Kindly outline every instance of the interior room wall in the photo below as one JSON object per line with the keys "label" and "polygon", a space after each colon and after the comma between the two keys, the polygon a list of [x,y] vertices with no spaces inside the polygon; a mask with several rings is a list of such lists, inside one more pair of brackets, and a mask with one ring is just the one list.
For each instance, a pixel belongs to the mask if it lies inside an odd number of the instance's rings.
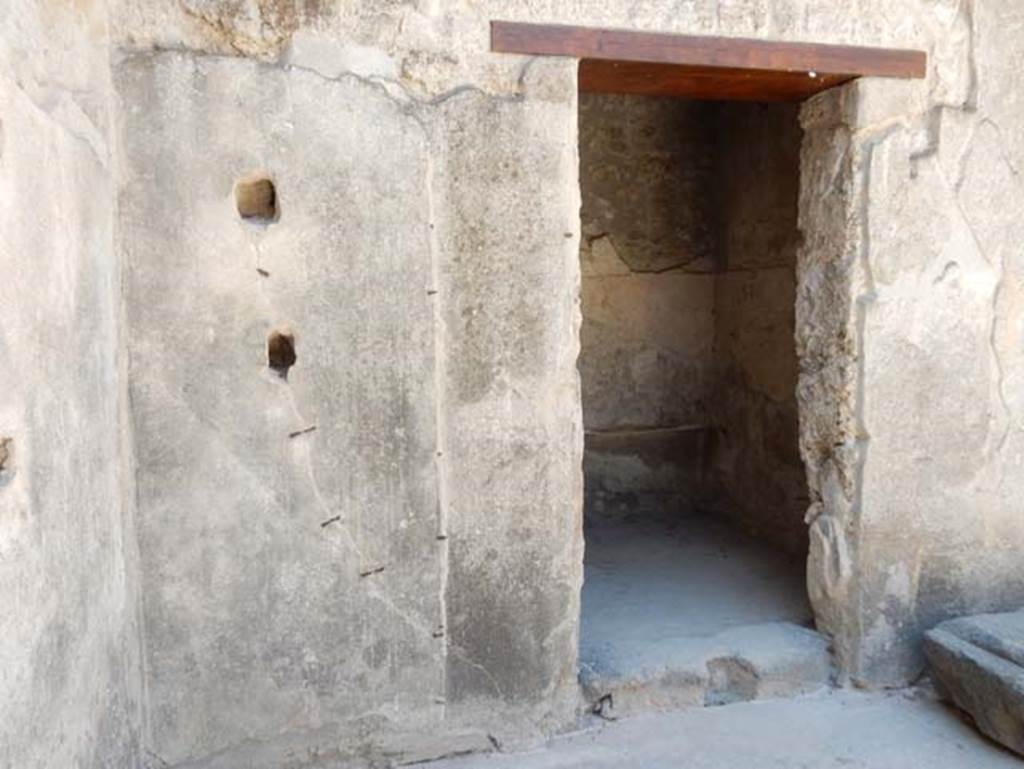
{"label": "interior room wall", "polygon": [[714,358],[717,366],[711,422],[715,425],[709,452],[709,481],[724,513],[735,518],[748,530],[801,556],[807,553],[806,514],[808,503],[806,472],[799,451],[799,423],[796,396],[798,369],[794,335],[796,259],[801,237],[797,224],[801,135],[797,105],[749,103],[721,103],[716,113],[715,186],[719,209],[721,260],[715,278]]}
{"label": "interior room wall", "polygon": [[749,530],[794,552],[806,552],[806,482],[798,448],[794,328],[800,133],[796,106],[704,102],[635,96],[581,94],[580,142],[583,237],[581,248],[583,322],[580,359],[586,439],[585,466],[588,516],[614,515],[643,509],[669,512],[706,508],[731,517]]}
{"label": "interior room wall", "polygon": [[719,248],[716,206],[711,195],[714,172],[712,104],[673,99],[584,93],[580,97],[580,155],[583,235],[581,243],[582,310],[580,369],[586,438],[585,467],[587,516],[617,515],[643,508],[667,510],[690,507],[700,498],[704,445],[710,417],[714,380],[714,274]]}

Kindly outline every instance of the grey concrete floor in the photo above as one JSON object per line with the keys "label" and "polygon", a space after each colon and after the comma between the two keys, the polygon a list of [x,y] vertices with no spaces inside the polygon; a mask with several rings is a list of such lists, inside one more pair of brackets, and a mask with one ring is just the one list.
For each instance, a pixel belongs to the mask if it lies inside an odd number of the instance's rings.
{"label": "grey concrete floor", "polygon": [[585,580],[582,595],[580,664],[603,668],[608,658],[668,656],[677,642],[709,637],[731,628],[775,622],[810,624],[813,615],[806,596],[803,562],[777,552],[723,520],[704,515],[690,515],[674,518],[652,517],[587,525],[585,537]]}
{"label": "grey concrete floor", "polygon": [[426,764],[431,769],[622,769],[878,769],[1020,769],[1024,762],[981,737],[952,710],[920,691],[869,693],[845,690],[830,690],[799,698],[746,703],[643,716],[612,722],[593,722],[589,729],[557,738],[542,749],[527,753],[481,755]]}

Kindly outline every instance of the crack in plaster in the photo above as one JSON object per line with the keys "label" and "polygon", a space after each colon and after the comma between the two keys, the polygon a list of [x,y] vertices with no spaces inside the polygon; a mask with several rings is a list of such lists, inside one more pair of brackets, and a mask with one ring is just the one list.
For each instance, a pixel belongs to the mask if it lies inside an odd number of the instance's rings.
{"label": "crack in plaster", "polygon": [[505,694],[500,684],[493,674],[482,664],[471,659],[458,647],[453,644],[449,644],[448,654],[464,664],[481,672],[493,688],[499,699],[505,700]]}
{"label": "crack in plaster", "polygon": [[[523,64],[517,77],[517,92],[512,94],[499,94],[489,92],[474,84],[460,84],[439,94],[426,98],[417,95],[405,84],[399,80],[380,76],[364,76],[347,69],[335,76],[331,76],[311,66],[292,63],[274,64],[260,63],[270,66],[286,69],[294,69],[310,73],[324,80],[335,82],[348,78],[355,80],[379,89],[395,103],[403,107],[413,106],[418,107],[437,106],[465,94],[479,95],[499,101],[514,102],[524,101],[525,82],[530,69],[538,57],[529,57]],[[426,125],[419,114],[412,115],[426,130]],[[402,97],[395,96],[391,89],[397,90]]]}
{"label": "crack in plaster", "polygon": [[[355,556],[357,564],[357,573],[364,576],[369,576],[383,570],[387,567],[377,564],[372,565],[367,564],[364,553],[351,527],[358,524],[358,518],[351,518],[341,514],[336,514],[324,497],[316,473],[312,453],[314,448],[308,445],[300,449],[303,455],[302,469],[305,473],[309,488],[319,509],[321,519],[341,523],[341,526],[331,527],[333,531],[340,532],[343,542],[339,543],[335,535],[327,536],[327,542],[334,548],[340,544]],[[370,581],[365,584],[369,598],[377,601],[395,617],[402,621],[413,630],[425,636],[432,637],[435,629],[417,621],[407,612],[398,607],[380,585]],[[288,395],[292,410],[299,423],[306,423],[294,389],[288,385]],[[272,308],[273,302],[260,281],[259,291],[268,309]],[[259,258],[259,246],[255,242],[253,246],[258,262]]]}
{"label": "crack in plaster", "polygon": [[[343,525],[333,528],[342,530],[348,548],[356,557],[359,571],[365,570],[364,556],[361,547],[349,528],[352,523],[343,511],[335,511],[324,497],[317,478],[312,456],[313,447],[309,443],[298,447],[303,456],[302,469],[305,473],[311,493],[320,512],[319,518],[321,521],[330,519]],[[281,387],[286,387],[293,417],[299,425],[315,425],[316,420],[306,418],[298,402],[294,388],[281,382]],[[265,307],[268,316],[278,315],[274,300],[270,295],[269,282],[257,277],[257,292]],[[260,243],[256,238],[251,238],[250,245],[258,271],[262,258]],[[308,427],[288,434],[287,438],[292,438],[315,429]],[[332,546],[337,546],[336,537],[332,535],[328,539]]]}
{"label": "crack in plaster", "polygon": [[[313,458],[314,445],[307,444],[299,448],[303,456],[301,467],[306,477],[308,487],[320,512],[320,529],[324,528],[323,520],[342,525],[332,526],[326,540],[331,547],[352,553],[356,561],[356,573],[362,576],[368,576],[384,570],[386,565],[367,563],[365,555],[356,535],[351,529],[359,524],[358,512],[355,517],[345,515],[344,511],[336,512],[324,497],[317,475]],[[369,597],[378,601],[395,616],[404,621],[409,627],[428,636],[432,634],[432,629],[414,621],[408,613],[398,608],[380,587],[371,581],[366,583]],[[257,291],[270,315],[274,315],[276,308],[274,300],[270,295],[270,282],[257,277]],[[287,387],[289,402],[297,424],[310,424],[315,421],[306,418],[300,405],[294,388],[283,384]],[[263,262],[259,242],[254,240],[250,243],[254,256],[257,272],[262,275],[259,265]],[[315,427],[289,433],[288,438],[312,431]]]}
{"label": "crack in plaster", "polygon": [[268,61],[245,55],[235,56],[201,51],[184,46],[158,46],[146,51],[120,51],[121,61],[130,61],[142,58],[154,58],[166,54],[174,54],[198,60],[207,59],[224,62],[251,62],[260,68],[276,70],[283,72],[294,71],[307,73],[327,82],[338,83],[348,81],[365,85],[382,94],[403,114],[414,119],[426,136],[430,136],[430,126],[420,112],[421,108],[438,106],[466,94],[478,95],[488,99],[503,102],[516,103],[525,101],[526,78],[537,57],[529,57],[523,64],[517,77],[516,93],[510,94],[491,93],[474,84],[461,84],[434,96],[424,98],[417,95],[400,80],[378,76],[362,75],[351,70],[345,70],[331,76],[312,66],[282,61]]}

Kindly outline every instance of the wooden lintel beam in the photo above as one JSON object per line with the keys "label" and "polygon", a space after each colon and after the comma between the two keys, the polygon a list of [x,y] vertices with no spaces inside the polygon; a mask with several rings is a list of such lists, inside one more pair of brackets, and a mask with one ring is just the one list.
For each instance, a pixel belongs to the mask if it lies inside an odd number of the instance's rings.
{"label": "wooden lintel beam", "polygon": [[927,56],[923,51],[809,43],[779,42],[752,39],[694,36],[562,25],[491,21],[491,51],[507,53],[564,56],[582,59],[726,69],[734,71],[751,70],[766,72],[839,75],[849,78],[868,76],[918,79],[926,76]]}

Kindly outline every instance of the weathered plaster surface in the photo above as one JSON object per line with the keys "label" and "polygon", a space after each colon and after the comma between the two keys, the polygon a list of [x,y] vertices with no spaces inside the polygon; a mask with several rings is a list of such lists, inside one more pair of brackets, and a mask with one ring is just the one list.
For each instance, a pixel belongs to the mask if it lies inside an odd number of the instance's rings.
{"label": "weathered plaster surface", "polygon": [[[348,74],[333,79],[303,68],[284,69],[235,58],[166,52],[129,56],[116,68],[125,162],[120,198],[126,264],[131,393],[137,448],[151,750],[173,764],[239,745],[308,733],[319,751],[366,749],[366,740],[466,723],[502,736],[566,721],[575,708],[575,622],[579,583],[577,481],[579,429],[575,371],[575,251],[574,68],[557,62],[532,68],[522,87],[535,98],[498,99],[467,91],[429,104]],[[276,184],[278,218],[264,225],[241,219],[234,208],[233,184],[262,171]],[[266,340],[275,328],[294,335],[297,358],[285,381],[267,368]],[[518,200],[523,179],[546,191],[551,217],[538,217]],[[465,178],[488,178],[486,195]],[[242,715],[232,703],[250,702]]]}
{"label": "weathered plaster surface", "polygon": [[825,96],[805,108],[804,121],[810,137],[804,151],[806,179],[801,219],[807,240],[802,253],[797,305],[802,415],[814,401],[829,406],[803,423],[803,449],[812,485],[810,589],[822,624],[837,636],[841,664],[856,680],[871,684],[903,683],[921,669],[921,633],[944,617],[1024,604],[1021,448],[1024,405],[1016,396],[1023,342],[1018,229],[1022,148],[1017,136],[1024,117],[1008,90],[1024,47],[1008,30],[1019,30],[1024,18],[1015,8],[946,3],[930,6],[933,32],[948,45],[935,56],[936,75],[926,91],[921,85],[868,82]]}
{"label": "weathered plaster surface", "polygon": [[110,136],[111,94],[107,63],[106,13],[102,4],[80,3],[78,7],[13,1],[0,6],[0,445],[0,705],[0,767],[135,767],[140,763],[140,678],[136,613],[137,579],[130,511],[130,476],[122,427],[123,391],[119,350],[120,277],[114,246],[116,163]]}
{"label": "weathered plaster surface", "polygon": [[[356,732],[371,722],[414,730],[444,709],[444,638],[435,409],[429,136],[418,117],[377,87],[347,76],[334,81],[304,70],[287,72],[243,59],[202,58],[172,52],[129,57],[115,71],[123,111],[124,173],[120,196],[125,260],[133,429],[136,434],[151,750],[171,764],[291,731]],[[266,225],[242,220],[234,208],[234,181],[262,170],[275,182],[279,220]],[[267,368],[267,338],[275,328],[294,334],[297,359],[285,381]]]}
{"label": "weathered plaster surface", "polygon": [[438,164],[439,218],[444,224],[438,244],[442,293],[439,336],[445,347],[442,414],[447,461],[441,467],[446,485],[449,555],[447,563],[448,681],[449,716],[459,723],[482,725],[501,740],[567,723],[577,706],[576,671],[577,624],[582,576],[581,477],[582,434],[577,371],[579,306],[575,67],[573,62],[540,60],[528,65],[521,75],[521,95],[502,99],[476,92],[456,94],[440,104],[444,154]]}
{"label": "weathered plaster surface", "polygon": [[[501,18],[797,40],[927,48],[930,78],[917,84],[863,82],[806,105],[796,310],[802,450],[811,490],[809,590],[846,674],[867,685],[903,683],[918,674],[920,630],[950,614],[1024,604],[1024,458],[1024,282],[1019,225],[1024,119],[1016,82],[1024,59],[1024,11],[1012,0],[858,0],[837,13],[833,0],[646,0],[642,2],[399,0],[377,3],[220,0],[110,1],[110,41],[103,2],[16,2],[0,10],[4,62],[0,170],[4,223],[2,438],[12,437],[0,479],[0,582],[18,609],[0,620],[2,759],[13,766],[132,765],[138,730],[153,762],[196,759],[208,766],[298,764],[349,750],[422,756],[428,731],[438,751],[562,727],[572,721],[580,564],[581,424],[577,375],[578,209],[574,64],[489,54],[487,20]],[[280,219],[264,228],[236,220],[231,183],[257,171],[280,182]],[[281,325],[296,334],[298,361],[285,383],[264,370],[265,334]],[[147,698],[140,716],[133,614],[141,584]],[[121,428],[121,366],[130,382],[137,476]],[[131,482],[138,477],[142,580],[134,579]],[[119,326],[117,240],[124,263],[128,329]],[[119,98],[109,114],[108,54],[112,57]]]}
{"label": "weathered plaster surface", "polygon": [[[799,329],[804,416],[802,431],[812,488],[811,520],[824,510],[828,514],[813,525],[811,592],[818,595],[822,624],[836,635],[842,659],[866,682],[893,682],[915,674],[915,628],[928,617],[956,610],[959,600],[974,602],[958,592],[956,602],[935,586],[909,597],[898,590],[913,584],[918,564],[941,552],[964,574],[956,582],[979,586],[987,582],[970,574],[988,570],[990,562],[977,567],[976,550],[956,548],[956,537],[930,535],[931,519],[919,531],[918,553],[905,560],[906,548],[884,546],[898,562],[892,575],[867,560],[862,574],[853,540],[869,536],[862,527],[890,519],[890,511],[908,494],[909,480],[895,490],[893,465],[906,464],[905,446],[929,445],[929,452],[960,468],[943,446],[964,445],[959,428],[972,420],[907,420],[905,409],[898,412],[903,422],[878,415],[894,442],[883,453],[880,436],[885,430],[871,429],[872,458],[888,480],[875,483],[863,462],[868,410],[899,400],[882,394],[873,401],[871,377],[886,371],[896,382],[886,386],[906,393],[908,381],[927,390],[965,379],[947,375],[946,368],[920,371],[916,381],[899,374],[899,366],[874,366],[859,345],[858,329],[869,329],[881,343],[901,337],[907,327],[906,301],[894,301],[890,318],[880,314],[886,301],[842,277],[852,269],[853,253],[865,261],[877,250],[885,221],[901,223],[915,211],[931,212],[931,186],[914,174],[952,154],[955,162],[966,146],[978,167],[1010,167],[997,158],[1013,149],[1006,130],[970,111],[985,87],[1003,97],[1012,79],[1000,57],[1013,61],[1016,42],[1008,38],[989,64],[971,47],[978,26],[967,5],[948,1],[897,3],[863,0],[839,16],[829,2],[695,2],[581,6],[562,2],[493,3],[464,8],[461,4],[397,3],[371,9],[363,4],[303,6],[289,21],[256,4],[184,4],[175,11],[127,1],[114,7],[116,38],[120,50],[146,50],[154,46],[261,57],[293,68],[314,68],[334,76],[347,72],[370,79],[382,89],[400,88],[422,100],[514,100],[520,94],[523,59],[488,54],[486,22],[490,17],[640,27],[778,38],[924,47],[932,54],[932,70],[928,81],[898,86],[889,106],[881,109],[865,102],[862,110],[881,110],[883,115],[863,119],[865,139],[883,144],[875,159],[886,167],[866,178],[862,141],[844,154],[846,134],[861,131],[856,125],[808,138],[804,167],[821,170],[808,172],[802,225],[810,243],[804,247],[797,306],[803,319],[813,317],[825,323],[820,330]],[[978,531],[1013,527],[1000,510],[1014,497],[1012,440],[986,442],[979,462],[995,477],[987,481],[988,500],[980,513],[975,499],[948,493],[957,473],[936,478],[934,505],[959,521],[958,536],[973,539]],[[1000,373],[970,387],[972,404],[1012,427],[1012,364],[998,356]],[[488,176],[467,168],[456,186],[472,201],[498,179],[517,191],[501,198],[530,206],[536,214],[546,209],[523,173],[516,184],[514,166]],[[968,315],[989,333],[960,337],[955,349],[969,349],[969,338],[993,348],[991,303],[931,302],[917,324],[929,328],[940,316]],[[526,353],[511,340],[537,338],[475,330],[492,343],[476,348],[486,373],[496,362],[508,361],[508,372]],[[870,89],[888,88],[884,83],[848,88],[845,104],[835,106],[840,117],[824,117],[842,126]],[[533,296],[516,321],[499,328],[546,329]],[[921,226],[923,238],[907,238],[913,247],[940,254],[945,245],[935,241],[938,228]],[[475,424],[491,431],[509,430],[504,420],[516,408],[507,402],[500,416],[488,411]],[[462,143],[485,157],[490,134],[467,125]],[[1004,275],[991,299],[1007,314],[1013,281]],[[886,621],[862,619],[895,590],[895,609],[885,609]],[[999,322],[994,344],[1012,347],[1012,320]],[[460,383],[465,393],[478,391],[490,381],[489,375],[466,376]],[[855,572],[867,591],[855,599],[842,591]],[[515,266],[533,265],[536,253],[528,246],[515,253]],[[878,198],[867,226],[859,220],[864,200]],[[1013,98],[989,99],[1013,120]],[[921,442],[937,421],[957,426]],[[567,108],[572,95],[544,90],[547,97]],[[997,582],[1012,586],[1014,568],[1008,564]],[[830,191],[848,184],[845,209]],[[485,308],[461,307],[466,325]],[[889,194],[912,199],[912,207],[890,205]],[[1005,34],[1005,27],[990,21],[986,35]],[[995,373],[997,357],[992,351],[981,359]],[[522,130],[516,140],[526,148],[534,135]],[[879,542],[893,542],[887,527],[879,528]],[[503,208],[493,222],[501,224],[513,209]],[[922,290],[935,291],[922,278],[911,284]],[[491,286],[507,292],[512,289],[497,277]],[[892,669],[875,668],[876,660],[892,660]],[[477,269],[499,270],[493,257]],[[821,216],[822,235],[815,241],[815,218]],[[903,276],[908,268],[906,260],[892,265]],[[1013,240],[999,232],[993,238],[1002,245]],[[947,393],[957,404],[967,396]],[[970,522],[970,515],[981,516],[985,524]],[[832,239],[842,247],[828,251]],[[891,512],[892,520],[900,520],[900,512]]]}

